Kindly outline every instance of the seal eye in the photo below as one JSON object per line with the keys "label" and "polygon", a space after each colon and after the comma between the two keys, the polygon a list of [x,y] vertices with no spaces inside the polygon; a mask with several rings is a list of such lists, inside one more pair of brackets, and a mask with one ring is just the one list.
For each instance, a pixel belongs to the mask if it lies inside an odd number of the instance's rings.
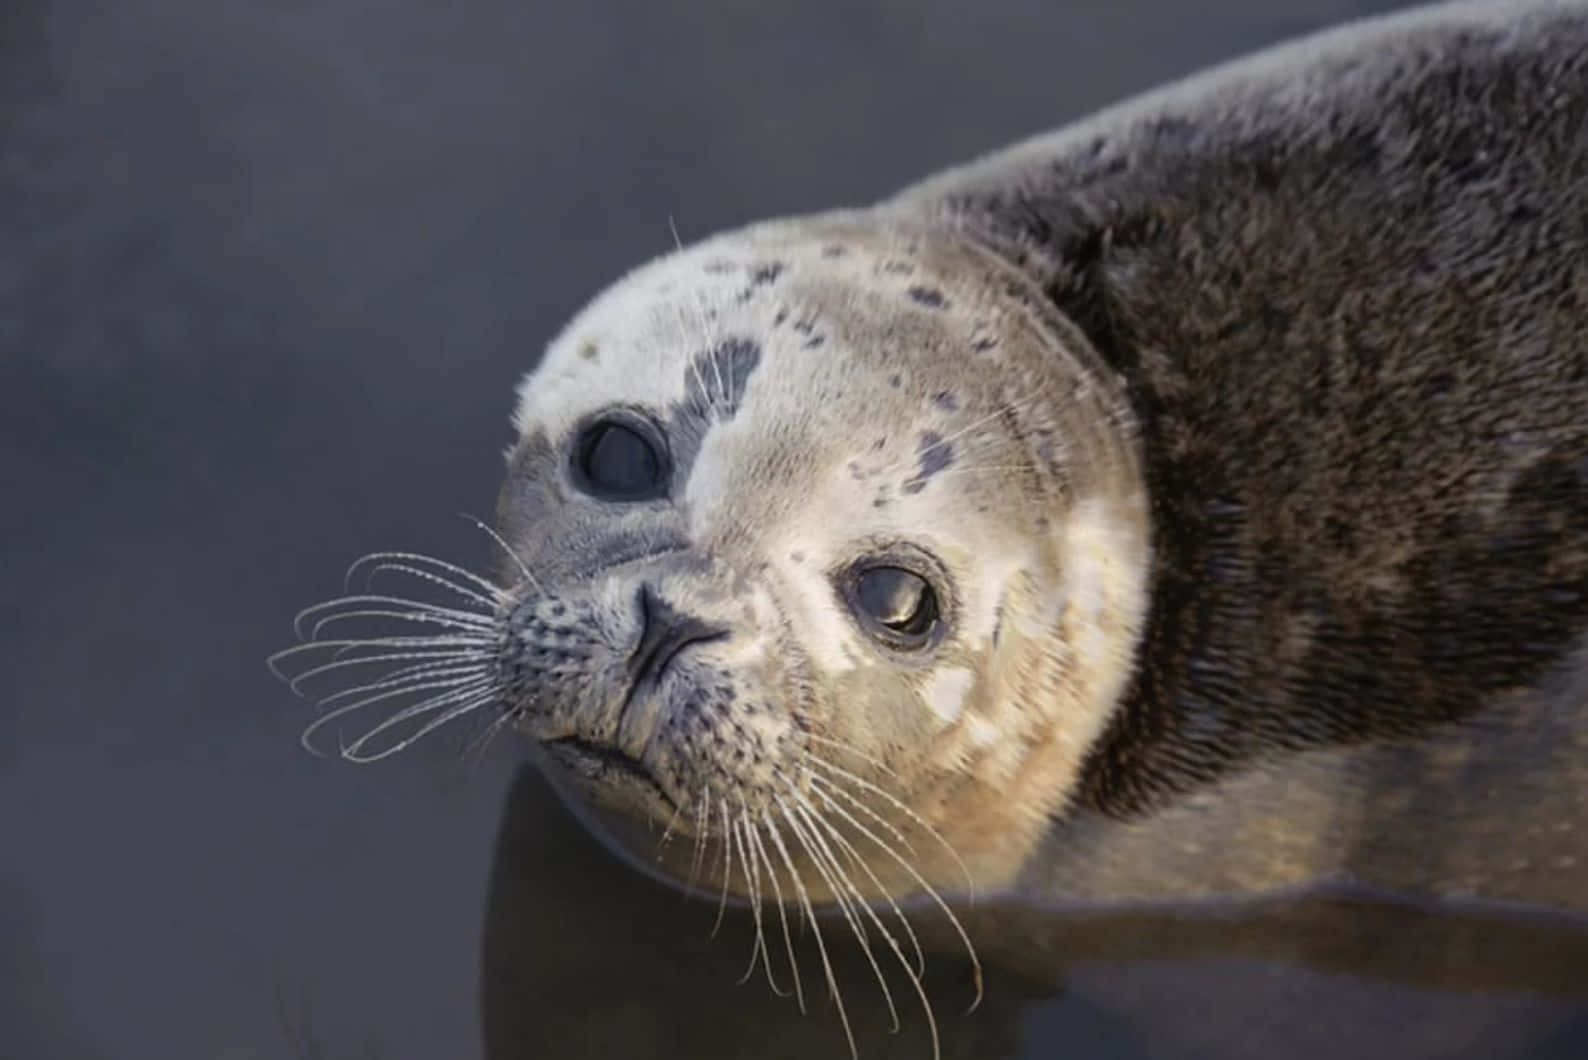
{"label": "seal eye", "polygon": [[590,494],[606,500],[633,501],[654,498],[662,492],[665,461],[657,446],[638,429],[616,420],[605,419],[593,423],[583,431],[575,447],[574,464],[581,487]]}
{"label": "seal eye", "polygon": [[852,591],[852,604],[869,631],[894,647],[915,648],[926,644],[938,622],[939,612],[935,593],[924,578],[902,567],[883,565],[862,570],[855,579]]}

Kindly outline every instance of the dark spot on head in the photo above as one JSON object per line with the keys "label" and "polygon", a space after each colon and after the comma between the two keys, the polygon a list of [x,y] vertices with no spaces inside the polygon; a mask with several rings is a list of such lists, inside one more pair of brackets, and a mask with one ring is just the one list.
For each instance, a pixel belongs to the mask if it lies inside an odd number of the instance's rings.
{"label": "dark spot on head", "polygon": [[815,325],[815,321],[809,318],[805,318],[795,322],[793,326],[796,331],[805,335],[809,335],[813,333]]}
{"label": "dark spot on head", "polygon": [[686,370],[686,390],[684,398],[669,410],[669,436],[675,470],[682,482],[710,423],[732,420],[739,409],[749,380],[759,365],[762,352],[760,345],[750,338],[732,337],[695,356]]}
{"label": "dark spot on head", "polygon": [[787,319],[789,311],[785,308],[780,308],[773,319],[774,326],[781,326]]}
{"label": "dark spot on head", "polygon": [[737,337],[727,339],[695,358],[689,377],[689,388],[703,399],[710,409],[725,419],[731,419],[738,409],[750,377],[759,365],[762,350],[758,343],[748,338]]}
{"label": "dark spot on head", "polygon": [[846,248],[837,244],[830,244],[823,247],[821,253],[824,258],[837,258],[845,255],[847,252]]}
{"label": "dark spot on head", "polygon": [[994,338],[980,338],[972,342],[972,349],[977,352],[983,352],[996,346],[998,341]]}
{"label": "dark spot on head", "polygon": [[847,469],[854,480],[862,480],[865,476],[864,472],[858,462],[852,460],[847,463]]}
{"label": "dark spot on head", "polygon": [[887,440],[886,436],[882,436],[877,438],[873,444],[873,449],[879,451],[885,448]]}
{"label": "dark spot on head", "polygon": [[883,271],[890,274],[899,275],[911,275],[915,270],[915,266],[908,262],[894,260],[884,263],[882,267]]}
{"label": "dark spot on head", "polygon": [[729,273],[734,271],[738,268],[734,263],[726,261],[719,260],[706,263],[703,267],[704,271],[709,274],[718,275]]}
{"label": "dark spot on head", "polygon": [[800,551],[794,551],[790,553],[789,557],[792,562],[798,564],[803,562],[805,558],[804,553]]}
{"label": "dark spot on head", "polygon": [[780,262],[772,262],[758,266],[751,272],[750,279],[752,287],[766,285],[774,282],[786,267]]}
{"label": "dark spot on head", "polygon": [[918,448],[921,477],[928,477],[950,466],[953,461],[953,452],[951,444],[934,431],[924,431],[921,435]]}
{"label": "dark spot on head", "polygon": [[933,403],[938,407],[946,411],[952,412],[959,410],[959,404],[958,400],[953,393],[946,391],[940,391],[933,395]]}
{"label": "dark spot on head", "polygon": [[580,347],[579,352],[579,356],[583,359],[592,361],[597,359],[599,352],[597,344],[592,340],[586,340]]}
{"label": "dark spot on head", "polygon": [[954,458],[952,445],[940,435],[932,431],[923,431],[918,442],[918,469],[916,475],[906,482],[903,488],[906,493],[919,493],[924,487],[927,480],[939,472],[952,465]]}
{"label": "dark spot on head", "polygon": [[894,388],[900,388],[902,385],[902,376],[896,373],[890,376],[889,383]]}
{"label": "dark spot on head", "polygon": [[929,308],[940,309],[946,306],[947,301],[942,292],[934,288],[917,285],[909,288],[908,293],[912,300]]}
{"label": "dark spot on head", "polygon": [[803,343],[803,348],[808,349],[818,348],[825,343],[825,335],[815,335]]}

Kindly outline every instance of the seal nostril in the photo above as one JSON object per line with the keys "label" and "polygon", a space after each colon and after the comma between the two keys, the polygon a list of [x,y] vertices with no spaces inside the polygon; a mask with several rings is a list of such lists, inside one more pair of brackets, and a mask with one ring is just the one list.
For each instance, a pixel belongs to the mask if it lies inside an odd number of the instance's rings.
{"label": "seal nostril", "polygon": [[728,634],[726,630],[696,617],[680,613],[659,596],[648,583],[642,583],[636,596],[641,626],[640,637],[628,660],[627,667],[631,680],[631,690],[648,681],[655,681],[679,652],[693,644],[720,639]]}

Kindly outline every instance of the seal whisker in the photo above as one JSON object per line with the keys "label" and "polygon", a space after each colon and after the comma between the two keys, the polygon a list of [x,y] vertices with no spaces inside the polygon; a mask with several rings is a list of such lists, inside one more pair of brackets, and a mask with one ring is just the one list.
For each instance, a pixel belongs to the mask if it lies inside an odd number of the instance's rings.
{"label": "seal whisker", "polygon": [[493,683],[485,673],[477,672],[458,676],[429,677],[394,688],[377,691],[351,703],[340,705],[317,721],[323,722],[389,699],[395,699],[420,692],[434,691],[441,693],[466,687],[491,687]]}
{"label": "seal whisker", "polygon": [[493,740],[517,715],[514,711],[507,710],[501,712],[476,736],[464,747],[461,756],[469,764],[470,768],[478,768]]}
{"label": "seal whisker", "polygon": [[686,892],[693,892],[696,888],[701,870],[704,866],[704,860],[710,811],[710,793],[709,784],[703,784],[699,795],[695,800],[695,838],[691,858],[691,865]]}
{"label": "seal whisker", "polygon": [[493,541],[513,562],[525,579],[541,597],[545,595],[544,589],[520,556],[501,536],[496,530],[483,521],[468,513],[459,513],[460,517],[470,522],[490,537]]}
{"label": "seal whisker", "polygon": [[[380,733],[409,718],[405,717],[394,717],[349,745],[343,746],[342,757],[357,764],[368,764],[397,753],[417,742],[430,733],[468,713],[492,702],[495,697],[493,690],[486,689],[474,699],[459,702],[409,736],[390,747],[374,754],[364,755],[357,749]],[[411,708],[403,713],[415,717],[417,708]],[[428,705],[426,710],[436,709],[435,705]]]}
{"label": "seal whisker", "polygon": [[[797,806],[795,812],[802,817],[811,835],[821,847],[822,853],[854,896],[855,902],[885,939],[916,993],[927,1022],[932,1043],[933,1060],[941,1060],[940,1038],[934,1010],[923,984],[924,960],[919,961],[918,967],[912,967],[896,939],[870,904],[860,894],[838,864],[837,860],[822,838],[819,824],[836,837],[838,833],[802,806]],[[896,1009],[881,972],[867,945],[867,956],[883,988],[893,1022],[892,1030],[896,1033],[900,1026]],[[901,920],[909,931],[908,921],[899,913]],[[920,957],[918,944],[916,956]]]}
{"label": "seal whisker", "polygon": [[720,805],[722,824],[721,842],[723,849],[722,883],[716,917],[709,937],[715,938],[721,927],[725,913],[727,896],[732,874],[733,833],[730,827],[729,809],[725,798]]}
{"label": "seal whisker", "polygon": [[371,604],[407,608],[404,614],[411,613],[447,619],[464,626],[485,628],[494,624],[494,614],[461,610],[428,601],[385,594],[352,594],[325,600],[305,608],[298,612],[293,621],[294,632],[302,639],[306,636],[302,629],[303,622],[310,617],[321,612],[342,606]]}
{"label": "seal whisker", "polygon": [[[477,681],[470,684],[450,689],[402,708],[379,723],[375,727],[344,747],[344,751],[354,751],[378,735],[415,718],[441,710],[451,711],[459,704],[476,700],[488,701],[494,691],[489,682]],[[410,743],[429,729],[425,728],[412,738],[404,741]],[[457,714],[443,713],[443,719]]]}
{"label": "seal whisker", "polygon": [[430,668],[403,673],[349,688],[327,695],[317,701],[319,705],[324,706],[355,695],[407,686],[419,686],[421,682],[437,679],[459,677],[487,678],[489,671],[482,663],[470,662],[444,667]]}
{"label": "seal whisker", "polygon": [[881,797],[920,827],[939,843],[955,862],[967,881],[970,901],[975,901],[975,881],[963,860],[948,841],[928,822],[906,804],[884,789],[814,755],[806,754],[806,760],[835,773],[852,783]]}
{"label": "seal whisker", "polygon": [[538,595],[545,596],[545,590],[523,559],[510,546],[493,527],[468,513],[460,513],[460,517],[472,523],[491,538],[514,563],[524,578],[534,589]]}
{"label": "seal whisker", "polygon": [[[284,653],[273,654],[268,661],[275,676],[288,683],[290,689],[296,694],[302,695],[302,683],[318,675],[340,669],[362,665],[386,664],[414,660],[424,660],[428,663],[447,663],[478,658],[480,653],[473,651],[433,649],[413,652],[392,652],[374,655],[334,657],[333,661],[320,664],[290,679],[274,664]],[[324,648],[324,643],[299,645],[300,648]]]}
{"label": "seal whisker", "polygon": [[912,946],[916,975],[924,975],[925,969],[924,953],[912,925],[890,892],[872,870],[867,862],[841,832],[814,806],[806,795],[795,789],[796,802],[806,816],[816,823],[839,847],[852,864],[864,873],[878,892],[884,896]]}
{"label": "seal whisker", "polygon": [[919,856],[914,846],[906,835],[896,826],[852,793],[841,787],[833,780],[823,775],[807,770],[805,776],[813,787],[819,786],[827,788],[845,799],[887,831],[911,856]]}
{"label": "seal whisker", "polygon": [[[493,689],[489,681],[476,680],[459,684],[455,681],[440,683],[433,689],[408,688],[369,698],[370,702],[393,695],[412,695],[420,691],[434,691],[434,695],[404,709],[378,726],[376,731],[383,731],[392,725],[430,711],[440,709],[466,698],[490,693]],[[318,731],[366,705],[364,701],[343,705],[317,719],[306,728],[300,736],[300,745],[318,756],[325,757],[311,742]]]}
{"label": "seal whisker", "polygon": [[807,920],[813,931],[830,996],[838,1011],[850,1052],[852,1060],[858,1060],[858,1052],[852,1030],[814,909],[806,889],[779,834],[773,829],[770,834],[793,881]]}
{"label": "seal whisker", "polygon": [[[344,576],[344,583],[349,586],[360,570],[373,564],[379,569],[390,569],[409,574],[445,588],[459,595],[473,600],[493,610],[503,601],[505,595],[500,587],[488,580],[458,565],[423,554],[406,551],[382,551],[368,554],[352,562]],[[449,581],[439,572],[461,579],[462,584]],[[423,570],[414,564],[426,564],[439,570]],[[373,578],[374,570],[368,575]]]}
{"label": "seal whisker", "polygon": [[447,617],[416,611],[400,611],[369,609],[335,613],[320,619],[311,627],[307,640],[317,640],[325,627],[335,623],[360,619],[383,618],[419,624],[438,625],[456,630],[483,633],[492,627],[487,623],[468,623]]}
{"label": "seal whisker", "polygon": [[823,744],[848,753],[889,776],[899,779],[899,774],[885,764],[879,759],[866,753],[851,745],[806,731],[804,738],[812,742]]}
{"label": "seal whisker", "polygon": [[786,906],[776,872],[767,855],[757,833],[751,832],[760,857],[766,862],[768,876],[772,884],[794,984],[794,992],[798,1006],[802,1014],[806,1012],[806,1008],[801,977],[789,926]]}
{"label": "seal whisker", "polygon": [[813,788],[819,798],[841,815],[864,836],[869,839],[896,862],[916,883],[944,914],[959,937],[972,963],[975,989],[975,998],[967,1011],[973,1011],[980,1004],[983,994],[983,975],[980,960],[973,944],[958,917],[938,892],[910,862],[901,856],[877,835],[839,807],[820,789]]}
{"label": "seal whisker", "polygon": [[372,588],[375,577],[384,572],[400,573],[435,585],[461,597],[471,600],[485,606],[495,607],[500,604],[501,596],[493,598],[482,595],[467,587],[453,583],[438,575],[407,564],[392,562],[385,562],[373,566],[368,569],[364,584],[365,588]]}
{"label": "seal whisker", "polygon": [[664,856],[664,849],[670,841],[675,827],[682,812],[682,804],[675,804],[673,810],[665,824],[660,838],[657,845],[657,860],[660,862]]}
{"label": "seal whisker", "polygon": [[[287,682],[294,694],[303,695],[302,685],[309,679],[337,669],[362,665],[381,665],[408,660],[424,660],[428,662],[483,662],[490,658],[490,642],[478,641],[435,643],[429,638],[381,638],[368,640],[308,642],[276,653],[267,660],[272,673],[279,679]],[[328,652],[331,661],[315,666],[292,678],[288,677],[282,665],[289,659],[313,651]]]}
{"label": "seal whisker", "polygon": [[423,649],[469,649],[475,651],[494,646],[496,639],[459,633],[422,636],[408,636],[400,635],[360,638],[344,638],[306,642],[281,651],[270,657],[278,660],[316,650],[336,649],[337,655],[363,648]]}
{"label": "seal whisker", "polygon": [[[472,651],[460,652],[453,651],[444,653],[391,653],[369,656],[353,656],[342,658],[315,668],[318,672],[361,663],[387,663],[413,659],[422,660],[386,672],[381,679],[390,680],[412,673],[424,672],[429,669],[471,664],[484,668],[489,657],[482,653]],[[315,671],[307,671],[299,679],[313,675]]]}
{"label": "seal whisker", "polygon": [[900,1027],[898,1014],[888,983],[875,957],[868,934],[852,906],[857,901],[864,905],[863,899],[844,875],[840,867],[829,862],[811,841],[800,821],[779,796],[776,807],[789,823],[791,831],[809,857],[818,874],[822,877],[872,969],[884,997],[891,1021],[890,1033],[897,1033]]}
{"label": "seal whisker", "polygon": [[778,985],[772,969],[769,948],[766,943],[762,919],[761,864],[757,857],[754,830],[745,811],[742,806],[736,826],[736,841],[739,846],[741,870],[751,895],[755,937],[749,964],[739,981],[741,985],[753,976],[758,957],[764,966],[770,988],[777,996],[788,996]]}
{"label": "seal whisker", "polygon": [[[480,678],[452,678],[427,682],[412,686],[380,692],[340,706],[319,718],[306,729],[301,738],[305,742],[312,734],[325,725],[374,703],[401,696],[412,695],[419,692],[435,691],[436,697],[422,701],[420,706],[431,709],[438,705],[437,701],[464,691],[477,691],[491,686],[490,682]],[[407,717],[405,711],[413,708],[407,708],[398,715]]]}

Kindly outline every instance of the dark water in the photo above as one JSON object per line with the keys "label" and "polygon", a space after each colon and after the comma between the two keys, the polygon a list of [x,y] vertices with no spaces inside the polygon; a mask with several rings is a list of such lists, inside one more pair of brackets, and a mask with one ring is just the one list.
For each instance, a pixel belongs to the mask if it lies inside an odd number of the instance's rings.
{"label": "dark water", "polygon": [[[412,547],[480,564],[487,546],[455,513],[490,509],[515,383],[562,320],[620,270],[670,246],[669,216],[686,240],[758,217],[872,200],[927,173],[1213,61],[1380,6],[1339,0],[1073,3],[879,0],[771,5],[483,0],[461,5],[358,0],[8,0],[0,9],[0,526],[4,541],[0,739],[0,1057],[796,1057],[844,1055],[831,1008],[805,1018],[760,981],[734,986],[751,947],[741,918],[709,941],[712,914],[616,865],[572,823],[507,743],[470,766],[450,738],[369,768],[310,758],[296,743],[308,714],[263,669],[297,607],[334,589],[343,563],[372,547]],[[969,1057],[1588,1056],[1587,961],[1581,930],[1546,922],[1427,916],[1347,905],[1217,918],[1018,919],[995,930],[1033,936],[1024,960],[988,969],[986,1003],[966,1018],[967,972],[951,958],[930,964],[947,1055]],[[866,1057],[927,1055],[924,1022],[905,1000],[898,1038],[853,955],[841,969]]]}

